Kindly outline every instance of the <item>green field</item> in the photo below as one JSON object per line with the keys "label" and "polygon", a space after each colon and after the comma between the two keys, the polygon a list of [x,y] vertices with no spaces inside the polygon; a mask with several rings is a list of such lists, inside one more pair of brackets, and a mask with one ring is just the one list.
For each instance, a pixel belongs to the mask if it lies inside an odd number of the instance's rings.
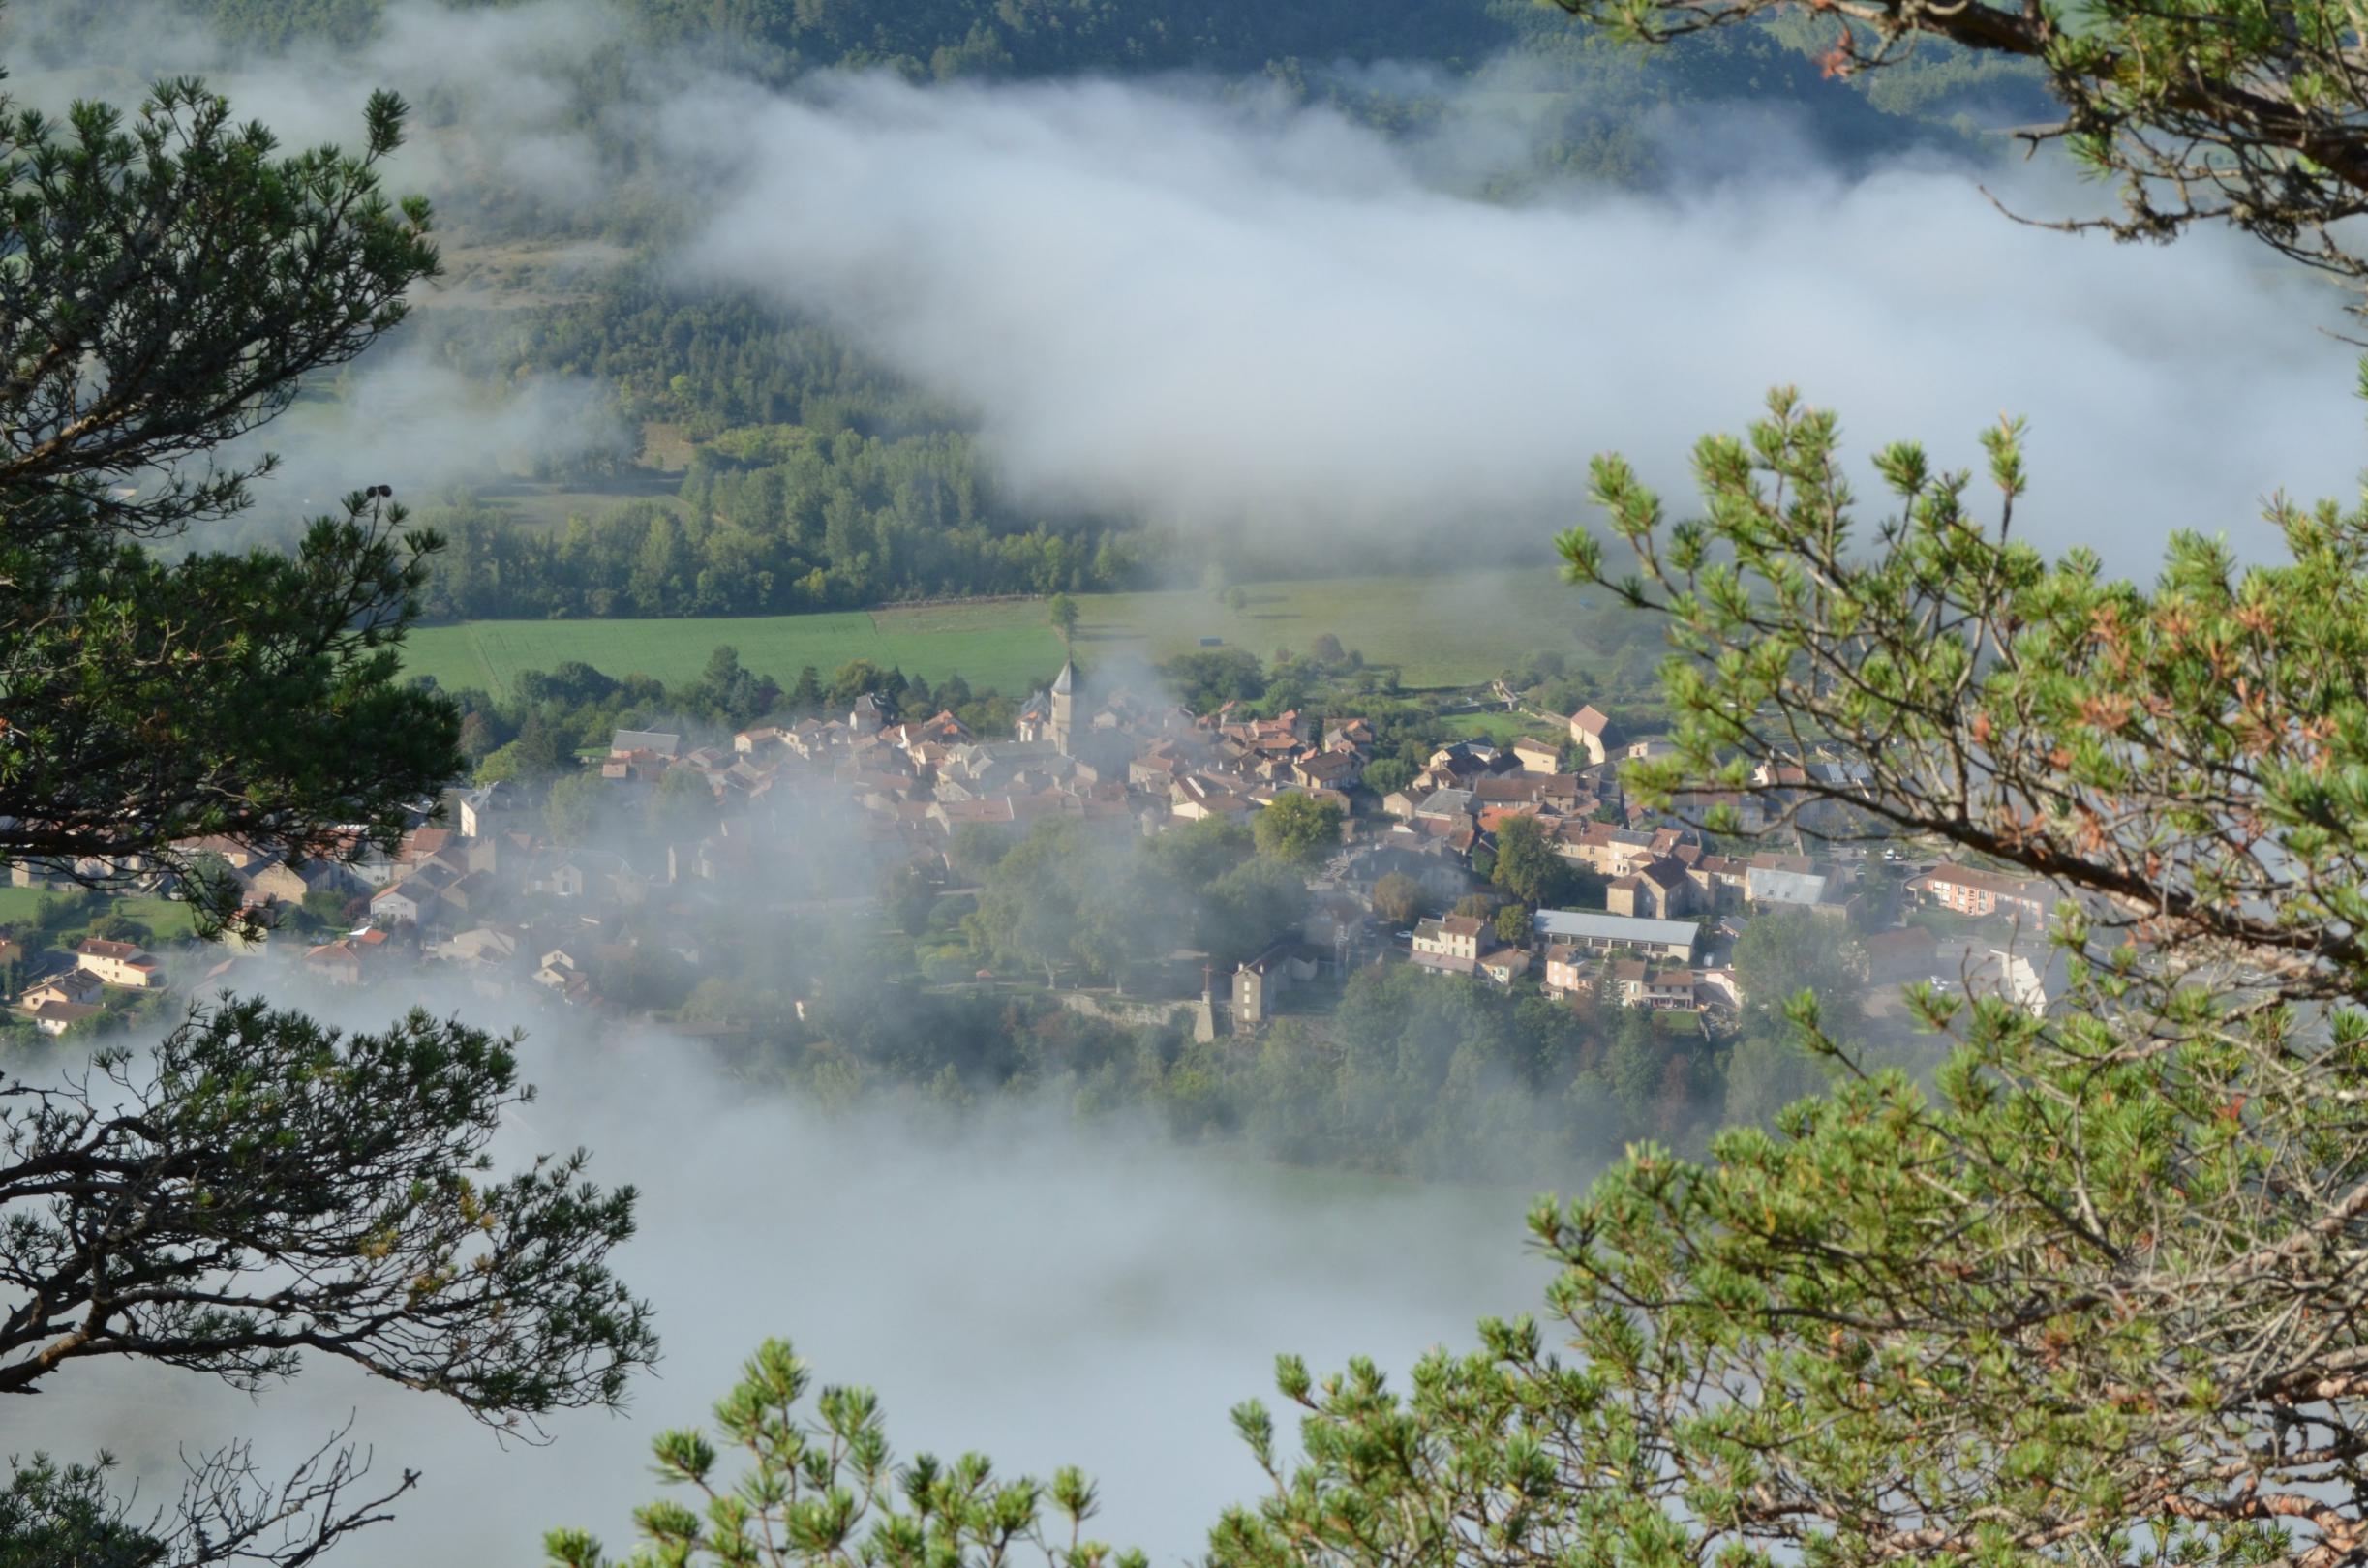
{"label": "green field", "polygon": [[1482,740],[1499,747],[1508,747],[1515,741],[1525,737],[1548,740],[1558,745],[1567,739],[1567,732],[1517,713],[1486,712],[1446,717],[1439,721],[1441,728],[1454,735]]}
{"label": "green field", "polygon": [[[1432,577],[1334,579],[1251,586],[1238,612],[1199,590],[1080,596],[1078,649],[1082,663],[1130,654],[1161,660],[1213,637],[1267,659],[1279,648],[1302,649],[1326,631],[1375,664],[1396,665],[1407,686],[1451,686],[1487,680],[1533,649],[1554,648],[1587,665],[1576,634],[1589,616],[1613,613],[1589,607],[1548,568]],[[1040,601],[758,618],[476,622],[415,630],[408,641],[407,668],[449,687],[477,686],[504,694],[518,674],[579,658],[616,677],[638,672],[672,682],[695,677],[716,645],[732,644],[745,665],[786,683],[807,663],[828,675],[849,659],[865,658],[938,681],[957,672],[975,686],[1016,692],[1052,674],[1062,654]]]}
{"label": "green field", "polygon": [[534,529],[560,529],[571,516],[600,518],[633,500],[647,500],[683,517],[685,509],[677,495],[682,480],[679,474],[660,473],[615,481],[599,489],[579,488],[568,484],[511,479],[479,484],[474,490],[475,498],[490,508],[506,514],[514,522]]}
{"label": "green field", "polygon": [[[67,929],[74,934],[107,913],[123,913],[148,925],[160,943],[189,935],[195,926],[191,906],[171,899],[129,896],[108,898],[93,896],[78,910],[76,920]],[[43,899],[53,895],[45,890],[0,887],[0,925],[27,924],[33,920]],[[54,895],[73,897],[71,892]]]}
{"label": "green field", "polygon": [[761,618],[475,622],[415,630],[407,641],[406,669],[434,676],[444,687],[479,686],[505,695],[518,675],[578,658],[611,675],[647,674],[672,683],[695,678],[717,645],[735,646],[744,665],[788,684],[807,663],[827,676],[850,659],[865,658],[937,681],[958,672],[975,686],[1013,690],[1048,677],[1060,664],[1060,640],[1045,625],[1043,606],[1030,603],[926,612],[837,613]]}

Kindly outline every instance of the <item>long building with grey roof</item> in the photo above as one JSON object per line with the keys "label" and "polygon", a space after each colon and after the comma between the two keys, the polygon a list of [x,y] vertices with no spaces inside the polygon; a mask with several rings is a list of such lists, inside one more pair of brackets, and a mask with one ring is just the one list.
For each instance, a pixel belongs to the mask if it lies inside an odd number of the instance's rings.
{"label": "long building with grey roof", "polygon": [[1700,931],[1699,921],[1630,917],[1591,911],[1538,910],[1533,924],[1538,939],[1607,952],[1627,952],[1685,961],[1692,956]]}

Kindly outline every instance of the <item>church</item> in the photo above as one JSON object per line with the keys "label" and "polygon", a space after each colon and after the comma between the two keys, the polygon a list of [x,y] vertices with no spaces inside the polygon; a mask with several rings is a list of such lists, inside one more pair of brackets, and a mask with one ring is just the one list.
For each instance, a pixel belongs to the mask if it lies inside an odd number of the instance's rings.
{"label": "church", "polygon": [[1016,738],[1023,742],[1049,740],[1059,755],[1074,756],[1076,685],[1077,678],[1073,661],[1066,658],[1049,690],[1031,697],[1015,723]]}

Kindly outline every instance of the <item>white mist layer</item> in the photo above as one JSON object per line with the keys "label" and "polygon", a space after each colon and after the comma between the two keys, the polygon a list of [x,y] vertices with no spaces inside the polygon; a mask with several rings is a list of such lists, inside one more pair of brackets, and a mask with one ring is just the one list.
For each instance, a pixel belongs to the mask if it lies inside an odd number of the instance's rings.
{"label": "white mist layer", "polygon": [[527,1060],[545,1096],[519,1119],[497,1164],[507,1170],[537,1152],[591,1146],[597,1179],[642,1187],[641,1234],[618,1255],[619,1271],[656,1305],[664,1356],[658,1373],[636,1380],[627,1417],[577,1411],[550,1420],[548,1446],[505,1445],[439,1400],[374,1383],[319,1356],[300,1377],[252,1402],[201,1377],[150,1367],[68,1367],[37,1397],[0,1402],[0,1454],[117,1452],[152,1505],[169,1496],[176,1454],[248,1436],[276,1475],[353,1414],[352,1440],[375,1447],[374,1478],[425,1472],[393,1520],[350,1537],[333,1555],[344,1568],[404,1568],[422,1562],[534,1568],[546,1528],[582,1525],[617,1549],[631,1543],[630,1508],[658,1494],[646,1445],[660,1428],[702,1422],[746,1354],[767,1335],[790,1337],[823,1381],[875,1386],[898,1454],[987,1452],[1006,1475],[1080,1463],[1103,1484],[1102,1534],[1171,1563],[1197,1554],[1224,1504],[1256,1498],[1261,1479],[1230,1428],[1230,1403],[1270,1393],[1273,1354],[1298,1350],[1320,1371],[1366,1351],[1399,1374],[1430,1344],[1470,1345],[1476,1317],[1535,1308],[1549,1275],[1523,1245],[1522,1196],[1278,1170],[1166,1144],[1145,1126],[1078,1130],[1053,1105],[987,1113],[959,1133],[873,1111],[836,1117],[723,1080],[679,1040],[593,1046],[545,1016]]}
{"label": "white mist layer", "polygon": [[[1327,113],[1251,109],[1169,90],[1108,83],[926,89],[873,77],[819,83],[805,99],[710,100],[677,108],[674,145],[703,160],[733,136],[741,193],[687,250],[694,274],[770,289],[787,305],[826,313],[906,375],[977,407],[1016,483],[1049,503],[1308,528],[1314,542],[1507,519],[1530,525],[1583,516],[1588,459],[1609,447],[1629,451],[1662,483],[1684,485],[1685,448],[1705,430],[1738,428],[1780,381],[1840,410],[1859,446],[1910,437],[1958,467],[1978,458],[1975,434],[2006,411],[2032,420],[2033,516],[2056,543],[2081,539],[2143,560],[2174,526],[2250,534],[2259,498],[2283,485],[2310,494],[2350,491],[2362,449],[2346,351],[2316,329],[2336,318],[2332,294],[2266,264],[2265,253],[2217,234],[2167,249],[2132,249],[2019,226],[1996,213],[1967,168],[1897,166],[1850,182],[1784,158],[1667,198],[1578,193],[1523,206],[1497,206],[1426,188],[1406,154]],[[2088,209],[2099,197],[2044,169],[1990,171],[2011,205],[2041,214]]]}
{"label": "white mist layer", "polygon": [[370,353],[348,371],[341,396],[301,401],[277,422],[227,448],[224,462],[251,462],[269,451],[281,457],[279,468],[258,492],[275,517],[289,510],[308,517],[331,510],[350,490],[386,482],[413,501],[450,488],[533,472],[537,458],[562,462],[598,449],[631,450],[638,446],[604,404],[596,384],[582,377],[540,377],[512,389],[459,371],[407,346]]}
{"label": "white mist layer", "polygon": [[[2247,552],[2269,548],[2258,505],[2267,494],[2352,495],[2364,450],[2348,349],[2320,329],[2342,323],[2338,296],[2247,241],[2212,230],[2167,248],[2124,247],[2016,226],[1983,193],[2036,218],[2098,212],[2113,198],[2049,164],[1974,167],[1901,160],[1850,178],[1819,166],[1768,106],[1703,106],[1652,121],[1689,180],[1663,196],[1569,188],[1507,205],[1458,196],[1440,180],[1510,166],[1542,130],[1533,66],[1477,75],[1426,136],[1409,145],[1264,93],[1187,81],[914,86],[879,76],[819,76],[777,94],[679,55],[643,57],[589,107],[562,81],[566,70],[627,36],[602,6],[547,0],[493,13],[399,4],[369,46],[248,59],[180,23],[108,27],[105,61],[11,84],[34,97],[197,67],[297,142],[353,134],[363,93],[382,83],[436,110],[394,167],[398,184],[446,196],[484,180],[597,221],[624,174],[589,122],[655,158],[646,174],[704,214],[674,253],[680,276],[824,316],[912,380],[975,411],[1019,501],[1186,524],[1251,525],[1348,565],[1357,541],[1532,539],[1588,516],[1586,463],[1604,449],[1625,450],[1686,509],[1686,451],[1701,433],[1740,428],[1776,382],[1841,411],[1856,455],[1894,437],[1923,439],[1942,465],[1977,466],[1976,433],[2006,412],[2029,416],[2033,537],[2099,545],[2119,568],[2145,571],[2173,528],[2226,531]],[[20,4],[4,24],[25,39],[90,37],[82,13]],[[367,451],[351,482],[404,481],[399,447],[438,446],[410,435]],[[474,407],[450,420],[456,451],[482,448]],[[557,442],[583,441],[574,418],[549,421]]]}

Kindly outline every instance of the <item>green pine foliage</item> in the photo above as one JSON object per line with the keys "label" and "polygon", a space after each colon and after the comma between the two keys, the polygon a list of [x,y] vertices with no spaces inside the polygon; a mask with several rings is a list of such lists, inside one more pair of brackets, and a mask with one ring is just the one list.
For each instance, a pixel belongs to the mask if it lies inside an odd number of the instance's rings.
{"label": "green pine foliage", "polygon": [[[880,1402],[868,1388],[826,1385],[814,1390],[812,1370],[784,1341],[771,1340],[744,1364],[742,1379],[714,1407],[714,1437],[691,1428],[665,1432],[652,1442],[657,1477],[698,1503],[664,1498],[635,1510],[641,1543],[627,1557],[611,1560],[596,1538],[579,1529],[553,1530],[545,1541],[555,1568],[831,1568],[857,1562],[871,1568],[1006,1568],[1021,1562],[1050,1568],[1148,1568],[1142,1553],[1114,1550],[1083,1534],[1099,1504],[1094,1488],[1076,1467],[1061,1467],[1047,1480],[998,1477],[987,1458],[973,1452],[948,1462],[923,1452],[900,1465],[888,1443]],[[743,1466],[737,1478],[723,1472],[730,1462]]]}
{"label": "green pine foliage", "polygon": [[[234,517],[270,463],[221,460],[222,448],[285,410],[305,375],[347,363],[404,318],[406,288],[438,269],[424,204],[384,195],[379,166],[401,144],[407,107],[385,93],[366,105],[363,150],[286,152],[196,81],[161,82],[136,114],[85,102],[56,121],[0,100],[0,858],[97,887],[162,886],[207,934],[234,919],[241,890],[193,838],[217,834],[297,860],[391,848],[459,765],[457,710],[397,672],[435,546],[375,484],[283,550],[165,552],[186,528]],[[450,1400],[488,1424],[527,1432],[548,1411],[621,1402],[628,1376],[655,1356],[646,1310],[607,1268],[632,1228],[634,1192],[591,1185],[581,1153],[495,1178],[485,1150],[508,1110],[526,1101],[510,1040],[414,1011],[379,1033],[347,1035],[248,998],[187,1007],[150,1048],[75,1052],[0,1077],[0,1397],[51,1393],[90,1363],[141,1360],[261,1392],[321,1356]],[[0,1500],[0,1563],[84,1568],[307,1563],[410,1490],[415,1472],[370,1482],[367,1457],[338,1436],[281,1480],[263,1478],[240,1440],[188,1452],[181,1497],[140,1514],[107,1483],[108,1463],[15,1455]],[[36,912],[45,928],[76,918],[64,902]],[[121,913],[91,927],[139,934]]]}
{"label": "green pine foliage", "polygon": [[[1766,1127],[1730,1128],[1697,1160],[1644,1145],[1571,1203],[1540,1202],[1531,1228],[1557,1270],[1541,1316],[1483,1322],[1476,1352],[1427,1357],[1401,1392],[1363,1363],[1321,1381],[1287,1358],[1277,1387],[1301,1415],[1305,1462],[1269,1458],[1263,1407],[1237,1414],[1278,1483],[1270,1500],[1230,1512],[1212,1540],[1220,1564],[1403,1560],[1682,1562],[2347,1562],[2357,1546],[2353,1472],[2367,1307],[2351,1264],[2368,1211],[2359,1101],[2368,1030],[2353,914],[2363,873],[2368,508],[2276,506],[2287,558],[2242,568],[2213,542],[2177,538],[2152,590],[2107,580],[2081,550],[2057,560],[1971,516],[1968,475],[1934,472],[1906,445],[1877,454],[1898,510],[1862,535],[1837,459],[1835,421],[1781,393],[1746,437],[1706,440],[1696,456],[1705,510],[1677,524],[1616,460],[1598,468],[1603,504],[1641,564],[1617,576],[1600,538],[1566,537],[1573,573],[1665,614],[1680,652],[1667,669],[1679,754],[1632,770],[1636,788],[1674,803],[1699,780],[1750,790],[1754,764],[1801,765],[1806,737],[1868,761],[1862,807],[2052,881],[2064,896],[2046,937],[2067,968],[2067,995],[2038,1012],[2007,995],[1910,991],[1913,1010],[1953,1051],[1928,1083],[1875,1064],[1847,1038],[1847,976],[1787,1010],[1835,1081]],[[2028,485],[2011,425],[1988,442],[2003,515]]]}
{"label": "green pine foliage", "polygon": [[[84,103],[62,121],[0,103],[0,680],[8,693],[0,781],[0,853],[119,883],[137,870],[177,882],[210,925],[235,910],[236,889],[196,867],[175,841],[217,833],[286,846],[298,856],[390,846],[406,825],[404,808],[453,771],[453,716],[397,678],[399,644],[436,543],[380,496],[358,494],[283,551],[197,552],[169,562],[148,545],[239,513],[268,463],[216,465],[206,455],[280,413],[306,374],[347,362],[404,318],[404,288],[438,269],[424,204],[393,202],[379,189],[378,166],[401,144],[407,107],[383,93],[367,105],[364,151],[283,153],[262,127],[235,125],[225,101],[191,80],[162,83],[137,116]],[[338,824],[363,829],[337,848],[325,836]]]}

